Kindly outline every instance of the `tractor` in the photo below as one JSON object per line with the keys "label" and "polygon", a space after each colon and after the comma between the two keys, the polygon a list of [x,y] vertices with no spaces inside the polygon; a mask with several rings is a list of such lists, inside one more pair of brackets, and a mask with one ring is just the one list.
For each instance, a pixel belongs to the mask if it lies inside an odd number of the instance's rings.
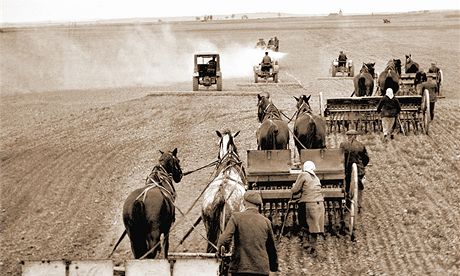
{"label": "tractor", "polygon": [[210,86],[215,85],[217,86],[217,91],[222,91],[222,75],[220,69],[220,58],[219,54],[215,53],[202,53],[194,55],[194,62],[193,85],[193,91],[198,91],[200,85],[204,85],[208,90]]}

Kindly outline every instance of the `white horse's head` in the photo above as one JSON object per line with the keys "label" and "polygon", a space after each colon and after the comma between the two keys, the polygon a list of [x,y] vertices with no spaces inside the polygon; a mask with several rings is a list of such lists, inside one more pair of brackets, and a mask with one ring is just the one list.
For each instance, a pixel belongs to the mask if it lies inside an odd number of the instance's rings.
{"label": "white horse's head", "polygon": [[218,156],[219,160],[223,159],[230,151],[237,152],[236,147],[233,140],[239,133],[239,131],[232,135],[230,131],[226,130],[222,133],[216,130],[218,137],[220,137],[220,147]]}

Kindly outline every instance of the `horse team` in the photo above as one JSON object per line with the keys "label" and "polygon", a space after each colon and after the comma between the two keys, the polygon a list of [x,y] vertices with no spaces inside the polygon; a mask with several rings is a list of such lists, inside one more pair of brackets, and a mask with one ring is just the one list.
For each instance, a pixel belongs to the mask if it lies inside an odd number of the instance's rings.
{"label": "horse team", "polygon": [[[178,150],[174,150],[161,153],[158,164],[154,166],[146,181],[145,186],[130,193],[123,206],[123,221],[126,229],[125,233],[129,236],[131,243],[131,248],[134,258],[155,258],[163,250],[164,257],[168,258],[169,242],[169,234],[175,219],[176,200],[176,191],[173,182],[179,183],[183,175],[179,160],[177,156]],[[207,184],[202,194],[203,195],[201,218],[206,229],[207,252],[218,252],[216,245],[219,237],[232,214],[243,210],[243,197],[247,188],[246,174],[236,146],[234,140],[240,132],[233,134],[228,130],[221,132],[215,131],[220,140],[218,153],[212,181]],[[282,113],[273,103],[269,94],[258,94],[258,117],[260,125],[257,131],[257,138],[258,148],[262,150],[279,149],[288,149],[290,135],[288,125],[281,117]],[[304,148],[325,148],[325,123],[321,117],[313,114],[309,102],[310,96],[303,95],[298,98],[295,96],[297,109],[293,135],[296,146],[299,151]]]}
{"label": "horse team", "polygon": [[[377,88],[375,92],[383,96],[387,88],[391,88],[396,95],[400,88],[401,70],[402,64],[400,59],[392,59],[387,62],[385,69],[378,75],[376,82]],[[376,63],[364,63],[359,73],[353,78],[354,88],[353,95],[360,97],[365,96],[372,96],[374,93],[374,81],[376,76],[374,67]],[[405,56],[405,62],[404,69],[406,74],[416,73],[414,84],[415,86],[427,80],[426,77],[426,73],[421,70],[419,64],[413,61],[410,54]],[[438,85],[440,85],[441,80],[439,78]]]}

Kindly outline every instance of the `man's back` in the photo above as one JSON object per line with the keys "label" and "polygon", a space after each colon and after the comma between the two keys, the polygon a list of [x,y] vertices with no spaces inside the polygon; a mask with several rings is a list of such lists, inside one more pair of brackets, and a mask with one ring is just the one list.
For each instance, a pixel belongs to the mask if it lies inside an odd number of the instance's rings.
{"label": "man's back", "polygon": [[347,56],[343,53],[340,53],[338,59],[340,61],[346,61],[347,60]]}
{"label": "man's back", "polygon": [[346,172],[350,174],[351,164],[356,163],[358,167],[358,174],[364,174],[364,167],[369,163],[369,158],[365,146],[360,142],[356,140],[351,141],[353,142],[347,141],[340,143],[340,147],[344,152],[345,164],[344,164]]}
{"label": "man's back", "polygon": [[262,63],[266,65],[271,63],[271,59],[270,56],[267,55],[263,57]]}
{"label": "man's back", "polygon": [[234,233],[235,239],[235,249],[230,267],[230,272],[247,273],[253,273],[268,274],[270,269],[276,270],[278,265],[277,260],[277,254],[275,245],[273,232],[271,228],[271,224],[269,220],[259,213],[257,209],[253,208],[242,212],[234,213],[219,241],[219,245],[222,243],[227,245]]}

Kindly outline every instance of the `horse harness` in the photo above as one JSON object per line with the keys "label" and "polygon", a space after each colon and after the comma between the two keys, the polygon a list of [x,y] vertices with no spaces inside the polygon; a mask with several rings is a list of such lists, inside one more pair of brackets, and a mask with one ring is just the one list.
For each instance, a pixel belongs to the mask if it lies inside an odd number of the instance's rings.
{"label": "horse harness", "polygon": [[146,202],[145,201],[147,195],[147,192],[154,188],[159,188],[163,196],[169,200],[172,206],[174,206],[174,202],[177,195],[177,194],[170,178],[166,171],[162,165],[158,166],[163,170],[161,171],[154,171],[160,173],[159,177],[162,181],[162,183],[166,183],[169,186],[170,190],[166,189],[164,186],[152,179],[151,174],[147,177],[146,184],[147,187],[140,193],[136,199],[137,200],[139,200],[142,196],[142,202]]}
{"label": "horse harness", "polygon": [[[268,119],[277,119],[281,120],[280,114],[279,114],[280,112],[273,103],[269,103],[266,107],[263,112],[264,114],[263,121],[267,120]],[[275,110],[270,111],[269,108],[271,107],[275,109]]]}

